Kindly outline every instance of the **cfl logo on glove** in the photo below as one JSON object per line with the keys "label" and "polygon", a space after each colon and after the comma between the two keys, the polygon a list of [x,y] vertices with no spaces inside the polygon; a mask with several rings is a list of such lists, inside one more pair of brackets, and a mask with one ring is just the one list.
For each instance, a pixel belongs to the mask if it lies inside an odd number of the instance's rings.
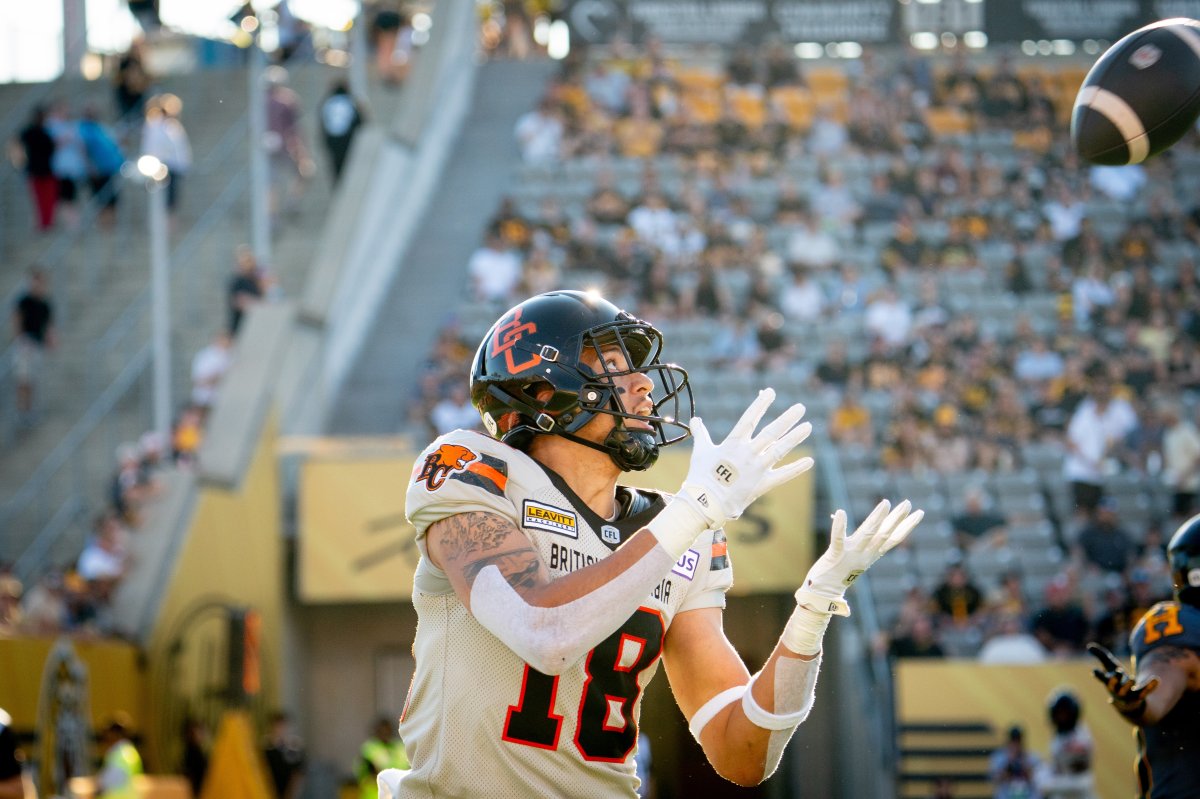
{"label": "cfl logo on glove", "polygon": [[716,466],[714,470],[715,476],[725,484],[731,484],[736,478],[736,472],[732,466],[726,461],[721,461]]}
{"label": "cfl logo on glove", "polygon": [[849,573],[844,580],[844,584],[848,586],[854,582],[863,572],[863,570],[856,570]]}

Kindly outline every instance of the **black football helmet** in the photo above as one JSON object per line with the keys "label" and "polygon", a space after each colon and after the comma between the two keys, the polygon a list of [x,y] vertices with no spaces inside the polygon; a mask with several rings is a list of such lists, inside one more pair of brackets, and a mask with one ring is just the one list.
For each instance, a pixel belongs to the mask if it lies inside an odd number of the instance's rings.
{"label": "black football helmet", "polygon": [[1167,555],[1173,581],[1175,597],[1179,602],[1200,607],[1200,515],[1196,515],[1184,522],[1177,530],[1168,544]]}
{"label": "black football helmet", "polygon": [[1074,730],[1078,723],[1081,715],[1081,704],[1072,690],[1061,688],[1052,693],[1048,701],[1048,712],[1050,720],[1057,733],[1062,734],[1068,733]]}
{"label": "black football helmet", "polygon": [[[677,365],[659,362],[664,338],[659,330],[593,293],[554,290],[531,298],[506,311],[487,333],[475,354],[470,382],[472,400],[491,436],[524,451],[536,434],[556,435],[607,453],[622,471],[647,470],[657,459],[660,448],[686,439],[691,433],[686,423],[695,411],[686,371]],[[635,373],[647,375],[655,384],[650,397],[654,404],[650,416],[638,416],[624,405],[613,379]],[[600,445],[575,434],[599,413],[616,417],[616,425]],[[620,347],[628,368],[622,371],[609,370],[601,350],[613,346]],[[582,359],[585,351],[594,353],[602,371],[597,372]],[[624,420],[634,417],[652,429],[627,428]],[[546,385],[553,389],[551,396],[538,400]]]}

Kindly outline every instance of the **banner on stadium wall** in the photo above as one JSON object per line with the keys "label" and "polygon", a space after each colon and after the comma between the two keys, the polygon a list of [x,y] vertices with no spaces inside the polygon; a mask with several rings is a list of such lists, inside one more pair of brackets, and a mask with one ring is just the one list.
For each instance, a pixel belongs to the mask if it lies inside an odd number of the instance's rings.
{"label": "banner on stadium wall", "polygon": [[[410,601],[414,570],[419,559],[414,529],[404,515],[404,498],[415,454],[372,456],[308,457],[300,469],[298,585],[300,600],[311,603]],[[726,527],[730,555],[735,569],[734,594],[793,592],[813,561],[813,484],[811,471],[759,500],[738,520]],[[688,471],[689,451],[665,451],[656,466],[647,473],[627,475],[629,484],[675,491]]]}
{"label": "banner on stadium wall", "polygon": [[572,0],[563,14],[572,31],[572,41],[594,44],[608,42],[618,37],[637,44],[653,37],[670,44],[705,43],[728,45],[757,45],[769,40],[820,42],[855,41],[865,43],[879,43],[897,41],[897,0]]}
{"label": "banner on stadium wall", "polygon": [[1087,39],[1114,41],[1143,25],[1159,19],[1176,16],[1191,16],[1200,12],[1200,3],[1195,0],[1006,0],[986,2],[984,29],[991,43],[1063,39],[1077,41]]}
{"label": "banner on stadium wall", "polygon": [[1115,40],[1141,26],[1157,20],[1174,17],[1200,18],[1200,0],[951,0],[934,3],[905,3],[900,0],[570,0],[563,14],[577,43],[602,44],[619,37],[638,45],[653,37],[669,44],[759,45],[774,39],[789,43],[854,41],[866,44],[898,43],[915,30],[956,31],[982,29],[993,43],[1062,39],[1077,41],[1086,39]]}

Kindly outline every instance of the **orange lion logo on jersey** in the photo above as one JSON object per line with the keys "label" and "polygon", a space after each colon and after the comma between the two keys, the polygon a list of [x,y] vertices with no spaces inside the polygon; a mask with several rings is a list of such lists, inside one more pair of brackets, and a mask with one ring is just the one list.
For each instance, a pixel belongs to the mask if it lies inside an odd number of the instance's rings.
{"label": "orange lion logo on jersey", "polygon": [[425,482],[427,490],[434,491],[441,487],[448,475],[452,472],[466,470],[471,462],[478,460],[479,456],[467,447],[454,444],[443,444],[427,457],[420,471],[415,478],[415,482]]}

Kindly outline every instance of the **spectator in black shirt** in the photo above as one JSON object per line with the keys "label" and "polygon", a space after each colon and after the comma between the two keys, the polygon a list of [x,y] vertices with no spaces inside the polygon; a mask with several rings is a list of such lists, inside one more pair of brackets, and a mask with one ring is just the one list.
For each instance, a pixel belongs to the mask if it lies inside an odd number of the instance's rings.
{"label": "spectator in black shirt", "polygon": [[262,279],[252,249],[247,245],[240,245],[235,252],[236,263],[235,272],[229,281],[228,292],[229,329],[230,335],[236,335],[244,314],[254,304],[260,301],[264,294]]}
{"label": "spectator in black shirt", "polygon": [[963,512],[952,518],[951,523],[959,548],[966,552],[978,542],[984,540],[1001,540],[1008,520],[1004,516],[991,510],[989,498],[983,489],[977,486],[973,486],[964,491]]}
{"label": "spectator in black shirt", "polygon": [[11,726],[11,718],[4,710],[0,708],[0,799],[24,799],[24,788],[22,782],[22,760],[17,743],[17,737]]}
{"label": "spectator in black shirt", "polygon": [[41,362],[45,350],[54,346],[56,342],[53,324],[53,307],[48,297],[45,277],[40,269],[34,268],[29,271],[29,284],[26,291],[18,300],[14,308],[13,321],[15,339],[14,354],[14,371],[17,389],[17,411],[26,416],[32,412],[34,379],[41,371]]}
{"label": "spectator in black shirt", "polygon": [[839,339],[831,339],[826,349],[825,358],[816,366],[815,375],[821,383],[839,388],[845,387],[851,376],[853,368],[849,363],[845,343]]}
{"label": "spectator in black shirt", "polygon": [[302,742],[291,730],[290,717],[285,712],[276,712],[271,715],[269,733],[264,755],[271,777],[276,799],[294,799],[299,795],[305,766],[305,754]]}
{"label": "spectator in black shirt", "polygon": [[1135,544],[1118,522],[1115,501],[1110,497],[1106,497],[1098,503],[1094,519],[1081,530],[1078,540],[1078,546],[1086,562],[1106,572],[1123,573],[1135,554]]}
{"label": "spectator in black shirt", "polygon": [[46,107],[39,105],[33,109],[29,122],[19,135],[20,149],[19,154],[35,204],[37,228],[40,232],[48,230],[53,226],[55,209],[58,197],[58,183],[52,168],[52,160],[56,146],[53,138],[46,127]]}
{"label": "spectator in black shirt", "polygon": [[931,619],[927,616],[918,616],[913,621],[909,630],[893,638],[889,644],[888,653],[891,658],[940,658],[944,656],[944,651],[936,639],[933,625]]}
{"label": "spectator in black shirt", "polygon": [[1046,606],[1035,613],[1033,621],[1033,633],[1052,655],[1059,657],[1072,656],[1083,652],[1089,626],[1083,610],[1072,598],[1071,584],[1065,575],[1060,574],[1052,580],[1046,589]]}
{"label": "spectator in black shirt", "polygon": [[352,94],[346,81],[338,80],[333,85],[329,94],[320,107],[321,130],[332,167],[332,174],[335,185],[339,179],[354,137],[364,118],[361,107]]}

